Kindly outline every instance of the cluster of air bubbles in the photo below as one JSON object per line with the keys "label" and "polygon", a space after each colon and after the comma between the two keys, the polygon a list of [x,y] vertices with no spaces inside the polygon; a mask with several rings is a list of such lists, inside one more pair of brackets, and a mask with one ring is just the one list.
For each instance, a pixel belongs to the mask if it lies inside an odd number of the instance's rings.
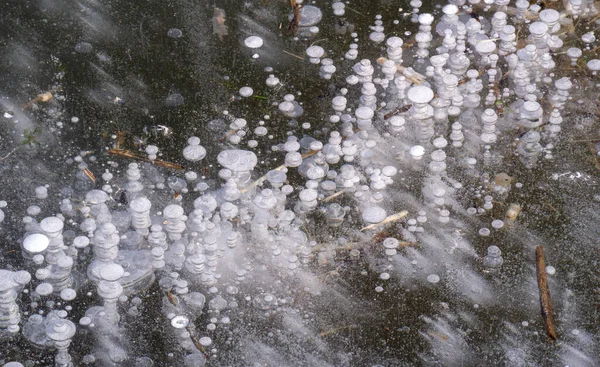
{"label": "cluster of air bubbles", "polygon": [[183,150],[183,155],[185,159],[192,162],[196,162],[202,160],[206,155],[206,150],[200,143],[200,139],[197,137],[190,137],[187,142],[188,144]]}
{"label": "cluster of air bubbles", "polygon": [[[218,355],[221,336],[232,332],[229,324],[241,318],[273,319],[286,312],[308,319],[311,300],[296,306],[296,294],[321,294],[323,272],[361,266],[367,274],[375,269],[378,275],[370,292],[388,292],[394,280],[415,282],[435,290],[448,283],[447,291],[481,296],[486,279],[497,279],[510,252],[500,240],[515,226],[521,209],[523,183],[515,183],[509,174],[524,175],[561,155],[567,107],[580,86],[564,74],[564,64],[588,74],[593,85],[600,70],[600,60],[589,56],[597,43],[593,31],[581,35],[579,47],[563,45],[563,14],[519,0],[510,8],[508,1],[451,1],[439,14],[421,13],[423,1],[411,0],[406,14],[415,24],[416,34],[399,32],[396,25],[388,27],[385,13],[376,15],[373,23],[359,35],[346,20],[357,11],[349,3],[336,1],[331,4],[338,37],[344,40],[344,49],[331,44],[329,37],[312,43],[324,14],[315,5],[303,4],[288,19],[299,24],[291,41],[301,44],[304,77],[324,86],[319,101],[296,89],[293,71],[288,75],[262,65],[261,86],[244,81],[235,87],[230,103],[237,105],[204,122],[178,149],[182,157],[166,162],[167,148],[143,143],[137,153],[107,148],[110,154],[121,154],[93,175],[102,158],[83,152],[66,162],[75,172],[71,182],[39,185],[32,190],[22,223],[25,233],[19,241],[24,270],[0,269],[0,332],[22,333],[34,347],[55,351],[57,366],[73,365],[68,350],[71,339],[81,334],[98,342],[82,362],[118,366],[133,353],[123,330],[134,316],[144,317],[145,293],[157,283],[156,297],[162,317],[161,326],[179,346],[186,365],[201,366]],[[595,17],[598,13],[590,2],[571,0],[567,11],[574,19]],[[71,302],[80,301],[84,285],[95,298],[74,323]],[[171,89],[160,105],[173,112],[184,107],[184,94]],[[249,32],[240,39],[251,52],[259,52],[266,40]],[[91,43],[79,42],[74,52],[83,54],[93,52]],[[0,223],[7,226],[7,201],[0,201]],[[171,27],[166,35],[174,40],[183,37],[181,29]],[[473,277],[472,289],[463,289],[461,278]],[[477,7],[484,7],[484,16],[466,16]],[[18,300],[30,297],[30,312]],[[269,98],[259,111],[254,103]],[[558,270],[548,265],[546,272],[551,275]],[[4,117],[11,120],[15,115],[5,111]],[[303,284],[298,291],[288,284]],[[483,244],[477,250],[469,241]],[[258,59],[258,53],[244,57]]]}

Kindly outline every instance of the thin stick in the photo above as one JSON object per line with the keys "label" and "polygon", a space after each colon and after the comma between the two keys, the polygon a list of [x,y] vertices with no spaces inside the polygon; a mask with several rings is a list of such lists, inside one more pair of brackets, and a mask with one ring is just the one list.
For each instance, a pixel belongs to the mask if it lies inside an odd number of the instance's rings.
{"label": "thin stick", "polygon": [[302,60],[304,60],[304,58],[298,55],[292,53],[285,50],[282,50],[282,52],[289,55],[299,59]]}
{"label": "thin stick", "polygon": [[18,150],[21,146],[20,145],[14,148],[5,155],[6,156],[0,157],[0,161],[8,158]]}
{"label": "thin stick", "polygon": [[359,15],[364,17],[365,15],[361,13],[354,9],[347,6],[344,8],[347,9]]}
{"label": "thin stick", "polygon": [[542,246],[538,245],[536,248],[536,260],[537,280],[539,289],[541,312],[545,325],[546,332],[549,338],[553,340],[557,340],[557,335],[553,321],[551,296],[549,291],[546,271],[544,251]]}
{"label": "thin stick", "polygon": [[117,149],[113,148],[108,150],[108,154],[113,155],[118,155],[124,157],[142,161],[154,164],[161,167],[179,170],[184,170],[185,168],[181,165],[174,163],[169,162],[160,160],[150,160],[150,159],[123,149]]}
{"label": "thin stick", "polygon": [[337,334],[337,333],[346,329],[352,329],[359,328],[359,326],[354,324],[351,325],[341,326],[324,331],[320,333],[319,334],[320,337],[324,337],[333,334]]}
{"label": "thin stick", "polygon": [[[411,69],[406,68],[396,62],[397,72],[401,74],[416,85],[420,85],[424,81],[426,80],[426,76],[419,73]],[[388,60],[388,59],[384,57],[377,58],[377,63],[381,66],[384,62]]]}
{"label": "thin stick", "polygon": [[408,215],[408,211],[405,210],[398,213],[391,215],[387,217],[381,222],[373,224],[370,225],[365,227],[360,230],[361,232],[367,230],[372,229],[377,227],[388,223],[397,221],[401,219],[402,219]]}
{"label": "thin stick", "polygon": [[322,202],[328,202],[341,195],[345,193],[346,191],[347,190],[342,190],[333,194],[322,200]]}

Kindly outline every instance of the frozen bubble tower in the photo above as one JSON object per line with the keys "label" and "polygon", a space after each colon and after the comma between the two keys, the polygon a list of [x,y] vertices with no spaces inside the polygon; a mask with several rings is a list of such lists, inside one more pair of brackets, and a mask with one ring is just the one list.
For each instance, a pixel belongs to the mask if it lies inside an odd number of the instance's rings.
{"label": "frozen bubble tower", "polygon": [[[350,21],[358,15],[344,3],[301,7],[297,42],[308,42],[302,59],[314,73],[303,77],[338,81],[327,111],[311,117],[299,90],[276,95],[270,113],[309,129],[312,121],[325,118],[329,130],[325,137],[290,136],[269,152],[284,164],[266,167],[253,150],[257,139],[269,133],[263,121],[257,126],[243,118],[223,114],[229,124],[224,149],[214,154],[194,135],[181,150],[188,171],[184,174],[156,165],[160,147],[147,145],[145,162],[115,158],[126,169],[107,168],[92,188],[59,198],[40,185],[34,194],[44,208],[32,204],[23,218],[19,268],[0,269],[0,333],[3,341],[25,340],[31,347],[54,352],[54,366],[147,366],[156,365],[191,366],[218,365],[232,341],[227,334],[255,326],[271,338],[286,338],[285,333],[268,327],[276,317],[298,337],[313,338],[320,352],[328,332],[312,333],[309,320],[320,317],[305,310],[310,301],[294,299],[327,293],[322,270],[365,258],[383,285],[397,278],[401,287],[411,282],[430,290],[447,282],[478,307],[490,301],[488,282],[496,283],[508,261],[502,244],[489,241],[497,233],[510,230],[521,208],[514,203],[499,214],[509,194],[522,186],[500,169],[509,161],[518,165],[514,172],[534,170],[562,153],[554,149],[561,141],[566,111],[574,84],[563,65],[580,65],[582,56],[589,61],[577,70],[594,80],[600,61],[589,56],[596,44],[593,34],[584,34],[581,49],[564,42],[565,34],[573,31],[575,23],[589,23],[600,16],[595,3],[588,0],[565,0],[563,6],[541,8],[524,0],[457,0],[424,14],[421,1],[414,0],[400,17],[419,29],[413,34],[397,30],[398,21],[379,14],[368,29],[355,30]],[[431,328],[421,334],[439,354],[440,365],[455,365],[447,350],[464,348],[465,338],[438,319],[422,317]],[[139,355],[134,325],[158,324],[171,350]],[[333,19],[334,33],[348,45],[339,56],[328,49],[329,38],[311,44],[325,24],[324,19]],[[376,365],[351,356],[310,361],[314,354],[289,365]],[[243,42],[257,60],[270,42],[252,34]],[[220,166],[218,183],[202,180],[201,166]],[[278,94],[284,79],[268,67],[267,87]],[[253,85],[239,89],[241,103],[263,89]],[[90,166],[83,153],[78,158],[79,179],[84,180]],[[242,341],[267,357],[271,348],[250,339]],[[471,230],[484,245],[475,249],[463,232]],[[0,219],[6,227],[10,205],[2,201]],[[34,365],[26,358],[20,361],[3,360],[6,366]],[[91,346],[84,352],[69,349],[80,340]],[[458,276],[448,269],[461,266],[470,268]],[[367,54],[381,53],[374,58],[360,58],[364,49]],[[374,294],[385,294],[387,287],[378,285]],[[270,365],[288,365],[274,356]],[[39,218],[49,208],[56,214]],[[335,235],[321,237],[314,232],[329,232]],[[159,299],[158,305],[148,305],[149,299]],[[507,358],[519,365],[520,357]]]}

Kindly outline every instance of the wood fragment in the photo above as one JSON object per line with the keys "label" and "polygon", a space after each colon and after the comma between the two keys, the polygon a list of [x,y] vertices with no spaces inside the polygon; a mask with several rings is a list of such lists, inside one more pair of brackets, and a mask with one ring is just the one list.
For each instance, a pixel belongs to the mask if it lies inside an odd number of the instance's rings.
{"label": "wood fragment", "polygon": [[365,227],[360,230],[361,232],[367,230],[372,229],[377,227],[388,223],[397,221],[401,219],[402,219],[408,215],[408,211],[405,210],[398,213],[394,214],[393,214],[387,217],[381,222],[373,224],[370,225]]}
{"label": "wood fragment", "polygon": [[125,145],[126,137],[126,132],[122,130],[120,130],[115,133],[116,137],[114,145],[115,148],[120,149]]}
{"label": "wood fragment", "polygon": [[207,359],[209,358],[209,354],[208,353],[204,347],[199,341],[192,328],[188,325],[187,327],[186,325],[186,331],[190,334],[190,338],[192,341],[197,350],[201,352]]}
{"label": "wood fragment", "polygon": [[[426,76],[419,73],[415,71],[411,68],[407,68],[397,63],[396,64],[397,72],[403,75],[407,79],[416,85],[419,85],[426,80]],[[382,66],[388,59],[384,57],[377,58],[378,65]]]}
{"label": "wood fragment", "polygon": [[323,199],[322,202],[328,202],[341,195],[345,193],[347,191],[345,190],[341,190]]}
{"label": "wood fragment", "polygon": [[398,107],[393,110],[390,112],[384,115],[384,120],[388,120],[389,119],[395,115],[406,112],[412,107],[412,104],[409,104],[402,107]]}
{"label": "wood fragment", "polygon": [[96,179],[93,173],[87,168],[86,169],[85,167],[84,172],[89,179],[94,183],[96,183]]}
{"label": "wood fragment", "polygon": [[228,35],[228,28],[225,24],[225,14],[224,10],[216,7],[215,6],[212,20],[213,26],[213,34],[216,34],[219,38],[220,41],[223,41],[224,37]]}
{"label": "wood fragment", "polygon": [[151,160],[148,158],[134,153],[128,150],[121,149],[117,149],[113,148],[108,150],[108,154],[113,155],[118,155],[122,157],[133,159],[150,163],[161,167],[179,170],[185,170],[184,166],[175,163],[159,160]]}
{"label": "wood fragment", "polygon": [[178,307],[179,307],[179,301],[177,297],[170,291],[168,291],[167,294],[166,294],[169,301],[173,306]]}
{"label": "wood fragment", "polygon": [[282,52],[289,55],[301,60],[305,60],[304,59],[303,57],[290,52],[285,50],[282,50]]}
{"label": "wood fragment", "polygon": [[37,95],[37,97],[33,99],[28,102],[23,106],[23,110],[25,110],[32,106],[33,104],[41,102],[46,102],[50,101],[53,97],[53,95],[52,91],[48,91]]}
{"label": "wood fragment", "polygon": [[546,332],[549,338],[553,340],[558,339],[553,320],[551,296],[549,291],[546,270],[544,251],[542,246],[538,245],[536,248],[536,268],[540,302],[542,318],[544,320]]}
{"label": "wood fragment", "polygon": [[363,17],[364,17],[366,16],[362,13],[348,6],[346,6],[345,9],[349,10]]}
{"label": "wood fragment", "polygon": [[515,203],[511,203],[505,214],[504,222],[507,226],[508,225],[514,224],[521,210],[521,206],[520,205]]}
{"label": "wood fragment", "polygon": [[293,17],[288,26],[287,31],[295,35],[298,33],[299,25],[299,24],[301,20],[301,15],[300,10],[302,7],[302,5],[297,3],[296,0],[290,0],[290,6],[292,7],[293,13]]}
{"label": "wood fragment", "polygon": [[427,334],[431,336],[434,336],[443,340],[443,341],[447,341],[449,338],[448,336],[434,331],[427,331]]}

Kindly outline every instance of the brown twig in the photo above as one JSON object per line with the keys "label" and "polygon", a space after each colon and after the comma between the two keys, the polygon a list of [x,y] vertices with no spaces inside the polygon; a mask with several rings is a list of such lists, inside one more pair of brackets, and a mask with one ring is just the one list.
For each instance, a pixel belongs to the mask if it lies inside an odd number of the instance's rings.
{"label": "brown twig", "polygon": [[38,95],[37,97],[33,99],[28,102],[23,106],[23,110],[25,110],[32,106],[33,104],[41,102],[47,102],[51,100],[54,96],[51,90]]}
{"label": "brown twig", "polygon": [[292,53],[285,50],[282,50],[282,52],[286,54],[294,57],[301,60],[305,60],[304,59],[303,57]]}
{"label": "brown twig", "polygon": [[333,328],[319,333],[319,337],[324,337],[332,334],[336,334],[341,331],[343,330],[350,329],[354,329],[359,328],[359,326],[355,324],[350,324],[352,325],[347,325]]}
{"label": "brown twig", "polygon": [[301,20],[301,15],[300,10],[302,7],[302,5],[297,3],[296,0],[290,0],[290,6],[292,7],[293,13],[293,17],[288,26],[287,30],[294,35],[298,33],[299,24]]}
{"label": "brown twig", "polygon": [[393,214],[387,217],[382,221],[378,223],[372,224],[360,229],[361,233],[363,231],[372,229],[388,223],[393,222],[400,220],[404,218],[408,215],[408,211],[404,210],[403,211]]}
{"label": "brown twig", "polygon": [[412,104],[409,104],[404,106],[395,108],[395,109],[388,113],[384,115],[384,120],[387,120],[396,115],[402,113],[407,112],[412,106]]}
{"label": "brown twig", "polygon": [[541,312],[545,325],[546,332],[549,338],[556,341],[557,335],[553,321],[551,295],[549,291],[546,270],[544,251],[542,246],[538,245],[536,248],[536,262],[537,280],[539,289]]}
{"label": "brown twig", "polygon": [[150,160],[149,158],[139,155],[127,150],[121,149],[114,149],[108,149],[108,154],[113,155],[118,155],[124,157],[146,162],[162,167],[167,168],[179,170],[184,170],[185,168],[181,165],[174,163],[169,162],[160,160]]}

